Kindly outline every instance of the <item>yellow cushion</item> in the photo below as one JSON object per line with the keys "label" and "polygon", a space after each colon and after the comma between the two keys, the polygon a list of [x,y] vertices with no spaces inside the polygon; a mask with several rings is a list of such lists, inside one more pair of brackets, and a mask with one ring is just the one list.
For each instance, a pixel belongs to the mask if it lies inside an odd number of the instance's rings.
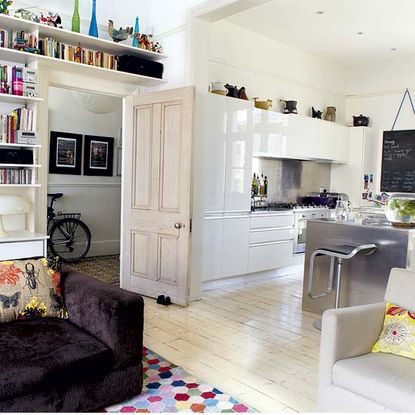
{"label": "yellow cushion", "polygon": [[380,352],[393,354],[408,358],[415,359],[415,313],[403,308],[387,302],[383,329],[377,342],[373,347],[371,352],[376,353]]}

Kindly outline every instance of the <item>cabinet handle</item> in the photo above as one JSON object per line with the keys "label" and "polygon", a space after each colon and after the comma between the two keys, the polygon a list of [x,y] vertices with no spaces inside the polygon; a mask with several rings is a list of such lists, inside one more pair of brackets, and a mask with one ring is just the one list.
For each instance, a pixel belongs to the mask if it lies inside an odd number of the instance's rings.
{"label": "cabinet handle", "polygon": [[291,240],[275,241],[271,242],[267,242],[254,244],[250,244],[249,247],[258,247],[265,246],[276,245],[290,243],[292,244],[294,240],[293,239]]}

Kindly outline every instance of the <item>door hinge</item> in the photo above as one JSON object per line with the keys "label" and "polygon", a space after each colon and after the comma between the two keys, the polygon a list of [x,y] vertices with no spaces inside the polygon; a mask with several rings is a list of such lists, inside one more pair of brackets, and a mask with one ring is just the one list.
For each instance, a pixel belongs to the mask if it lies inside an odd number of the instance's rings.
{"label": "door hinge", "polygon": [[192,224],[193,222],[191,218],[190,221],[190,228],[189,232],[192,233]]}

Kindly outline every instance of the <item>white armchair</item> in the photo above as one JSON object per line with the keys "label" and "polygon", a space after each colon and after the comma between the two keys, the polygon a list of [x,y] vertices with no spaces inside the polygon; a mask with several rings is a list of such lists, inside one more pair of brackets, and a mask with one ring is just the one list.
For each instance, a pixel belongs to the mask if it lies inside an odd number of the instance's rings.
{"label": "white armchair", "polygon": [[[382,330],[385,310],[385,303],[376,304],[326,311],[323,316],[323,322],[320,355],[319,382],[319,389],[317,411],[322,412],[415,412],[415,360],[384,353],[371,353],[371,348],[376,342]],[[415,272],[398,269],[392,269],[385,295],[385,300],[411,310],[415,310]]]}

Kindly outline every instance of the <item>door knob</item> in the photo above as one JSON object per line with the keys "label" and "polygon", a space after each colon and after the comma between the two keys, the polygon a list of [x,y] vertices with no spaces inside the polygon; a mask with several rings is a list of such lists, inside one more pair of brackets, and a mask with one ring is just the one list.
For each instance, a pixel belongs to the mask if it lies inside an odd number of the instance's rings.
{"label": "door knob", "polygon": [[175,229],[178,229],[179,230],[183,228],[183,227],[182,223],[175,223],[174,225]]}

